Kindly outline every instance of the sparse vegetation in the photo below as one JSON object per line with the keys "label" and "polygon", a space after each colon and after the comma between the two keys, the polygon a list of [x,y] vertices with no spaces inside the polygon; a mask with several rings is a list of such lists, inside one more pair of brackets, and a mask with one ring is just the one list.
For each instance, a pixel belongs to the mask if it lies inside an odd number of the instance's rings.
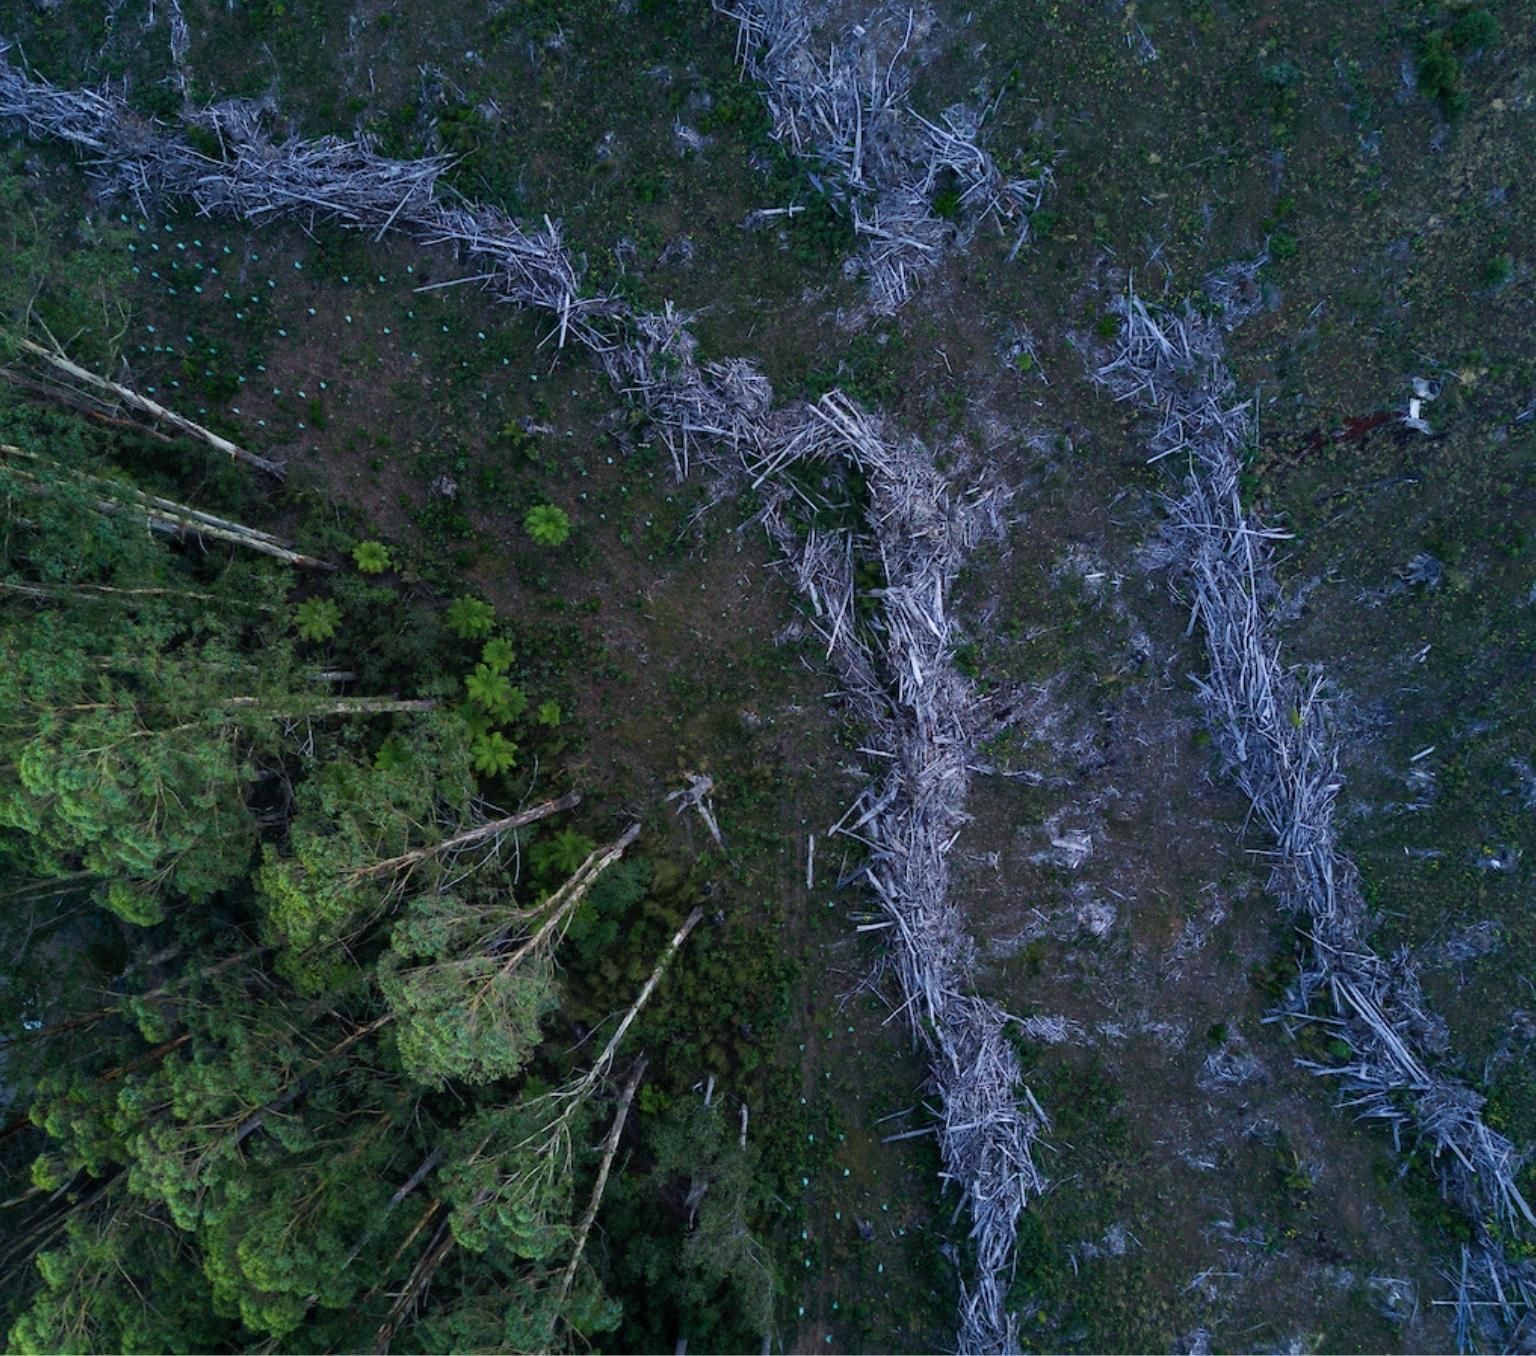
{"label": "sparse vegetation", "polygon": [[540,546],[553,547],[562,545],[570,536],[571,526],[569,516],[557,506],[545,504],[530,508],[524,518],[524,526],[531,540]]}
{"label": "sparse vegetation", "polygon": [[1464,63],[1467,58],[1497,43],[1501,35],[1500,25],[1492,13],[1483,8],[1470,8],[1462,11],[1449,21],[1427,32],[1420,38],[1417,56],[1417,71],[1420,87],[1429,96],[1436,99],[1447,116],[1456,116],[1466,109],[1469,97],[1464,85]]}

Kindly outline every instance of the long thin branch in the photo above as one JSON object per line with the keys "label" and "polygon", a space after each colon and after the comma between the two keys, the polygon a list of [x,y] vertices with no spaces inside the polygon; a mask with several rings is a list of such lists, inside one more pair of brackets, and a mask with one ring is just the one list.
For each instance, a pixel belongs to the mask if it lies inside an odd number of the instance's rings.
{"label": "long thin branch", "polygon": [[322,700],[306,706],[268,709],[263,706],[264,699],[252,696],[226,699],[219,704],[224,708],[241,709],[255,708],[258,713],[276,718],[295,719],[325,715],[365,715],[399,713],[424,712],[435,709],[439,702],[430,698],[409,699],[386,697],[346,697]]}
{"label": "long thin branch", "polygon": [[591,886],[610,865],[620,859],[639,834],[641,826],[636,821],[620,837],[607,847],[594,850],[543,907],[551,910],[547,918],[535,932],[507,958],[499,973],[503,977],[516,967],[526,955],[542,946],[552,932],[562,927]]}
{"label": "long thin branch", "polygon": [[514,830],[575,807],[581,800],[580,792],[572,791],[562,796],[508,816],[481,824],[435,844],[390,858],[352,872],[354,878],[364,878],[397,872],[426,858],[453,851],[502,833]]}
{"label": "long thin branch", "polygon": [[444,1220],[434,1235],[425,1254],[420,1259],[375,1336],[374,1353],[387,1353],[404,1315],[424,1289],[437,1269],[455,1248],[457,1241],[448,1220]]}
{"label": "long thin branch", "polygon": [[124,588],[84,583],[65,586],[56,586],[0,580],[0,588],[32,597],[58,600],[82,594],[95,594],[134,597],[153,597],[172,596],[268,611],[277,610],[273,604],[256,602],[236,597],[223,596],[198,591],[169,588]]}
{"label": "long thin branch", "polygon": [[562,1275],[556,1308],[562,1312],[573,1282],[591,1230],[595,1221],[634,1096],[647,1067],[647,1057],[642,1054],[637,1060],[624,1086],[611,1128],[606,1139],[597,1177],[585,1212],[579,1226],[572,1255]]}
{"label": "long thin branch", "polygon": [[258,455],[125,386],[83,368],[58,351],[50,349],[22,337],[18,342],[19,347],[76,380],[109,393],[121,402],[158,420],[234,459],[250,464],[267,473],[280,478],[286,473],[283,464]]}
{"label": "long thin branch", "polygon": [[647,1002],[675,956],[704,915],[702,907],[693,910],[674,935],[647,981],[583,1081],[588,1084],[595,1083],[607,1070],[624,1036]]}

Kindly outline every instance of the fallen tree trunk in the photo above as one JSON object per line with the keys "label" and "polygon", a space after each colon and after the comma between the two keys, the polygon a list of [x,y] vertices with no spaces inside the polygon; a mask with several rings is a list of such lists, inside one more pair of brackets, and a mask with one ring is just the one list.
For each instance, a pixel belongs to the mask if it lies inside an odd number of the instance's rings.
{"label": "fallen tree trunk", "polygon": [[222,454],[254,466],[279,479],[286,473],[283,464],[257,455],[123,385],[99,376],[74,363],[64,355],[27,339],[22,339],[17,342],[20,349],[34,356],[75,380],[112,395],[118,402],[140,411],[190,437],[203,442]]}
{"label": "fallen tree trunk", "polygon": [[578,1227],[572,1254],[561,1276],[558,1307],[563,1310],[599,1209],[611,1169],[635,1094],[647,1067],[647,1058],[642,1054],[637,1060],[624,1085],[609,1133],[606,1138],[597,1176],[585,1211]]}
{"label": "fallen tree trunk", "polygon": [[962,1281],[958,1346],[964,1352],[1017,1351],[1019,1327],[1005,1304],[1019,1216],[1046,1184],[1034,1161],[1034,1144],[1049,1122],[1027,1087],[1007,1029],[1012,1017],[974,992],[973,948],[949,893],[948,853],[964,821],[975,695],[952,661],[955,642],[946,596],[965,555],[985,533],[1001,531],[1001,490],[983,491],[957,503],[927,450],[914,440],[889,441],[878,424],[837,391],[798,412],[769,452],[772,476],[797,459],[843,460],[865,476],[871,497],[869,554],[880,561],[885,582],[875,591],[881,625],[866,629],[855,626],[855,559],[851,540],[799,535],[785,520],[789,491],[776,490],[763,514],[764,525],[790,565],[841,679],[844,698],[871,728],[872,752],[883,771],[833,830],[862,842],[870,856],[862,872],[891,924],[889,962],[912,1037],[926,1049],[939,1106],[938,1135],[945,1183],[955,1185],[971,1218],[976,1264],[971,1278]]}
{"label": "fallen tree trunk", "polygon": [[430,857],[442,855],[539,821],[552,815],[574,808],[581,800],[581,793],[574,791],[510,815],[465,830],[438,843],[369,865],[353,873],[358,879],[397,872]]}
{"label": "fallen tree trunk", "polygon": [[[106,516],[129,513],[141,515],[150,529],[169,534],[221,541],[266,555],[295,566],[332,571],[336,566],[293,549],[272,535],[142,491],[117,482],[60,467],[37,454],[10,444],[0,444],[0,454],[50,466],[90,486],[98,496],[92,506]],[[8,473],[30,484],[39,495],[49,493],[49,485],[37,472],[11,466]]]}

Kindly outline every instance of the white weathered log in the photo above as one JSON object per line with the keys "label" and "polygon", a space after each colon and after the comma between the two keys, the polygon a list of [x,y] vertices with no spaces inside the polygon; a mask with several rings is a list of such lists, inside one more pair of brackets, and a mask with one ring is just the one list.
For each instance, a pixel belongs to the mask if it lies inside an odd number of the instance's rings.
{"label": "white weathered log", "polygon": [[75,380],[112,395],[117,401],[208,445],[231,459],[243,461],[277,477],[284,474],[284,465],[254,453],[127,387],[91,372],[70,360],[64,354],[23,338],[18,342],[21,349]]}

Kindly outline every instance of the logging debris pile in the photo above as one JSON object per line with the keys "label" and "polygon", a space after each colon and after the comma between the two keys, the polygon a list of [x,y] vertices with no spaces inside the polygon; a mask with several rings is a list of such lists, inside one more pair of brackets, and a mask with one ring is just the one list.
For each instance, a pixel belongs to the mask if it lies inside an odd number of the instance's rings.
{"label": "logging debris pile", "polygon": [[334,137],[273,139],[276,110],[270,100],[226,100],[184,114],[202,148],[187,137],[170,136],[108,92],[62,89],[29,76],[6,58],[9,48],[0,42],[0,117],[21,121],[30,136],[62,141],[82,152],[90,169],[112,190],[132,198],[139,208],[172,198],[188,198],[202,214],[259,223],[281,217],[313,223],[323,219],[372,233],[376,240],[395,228],[426,245],[452,244],[466,260],[487,270],[476,278],[502,300],[546,311],[558,319],[560,344],[571,334],[593,348],[603,343],[602,322],[621,309],[611,298],[583,295],[579,271],[552,221],[530,230],[499,210],[446,201],[437,182],[452,161],[445,155],[401,162],[378,155],[368,143]]}
{"label": "logging debris pile", "polygon": [[818,165],[828,181],[814,180],[831,198],[845,205],[863,247],[848,266],[866,274],[875,310],[891,314],[909,299],[920,276],[938,263],[948,243],[966,243],[985,222],[1014,237],[1010,260],[1028,239],[1031,215],[1039,206],[1051,179],[1048,166],[1037,166],[1020,176],[1007,175],[980,142],[984,114],[962,103],[945,109],[936,122],[917,113],[907,101],[911,82],[907,64],[918,16],[910,9],[885,8],[849,29],[819,54],[808,9],[800,0],[743,0],[732,9],[717,2],[717,10],[738,24],[738,57],[745,75],[755,82],[772,118],[774,136],[795,155]]}
{"label": "logging debris pile", "polygon": [[[66,141],[110,189],[130,194],[139,205],[188,196],[203,214],[259,223],[281,217],[333,221],[380,237],[396,229],[428,245],[449,245],[483,272],[472,277],[498,297],[549,315],[560,346],[572,339],[595,353],[618,391],[639,401],[670,450],[680,478],[699,463],[730,484],[750,473],[759,487],[798,460],[837,459],[859,467],[871,484],[870,533],[884,573],[878,620],[862,632],[856,625],[853,537],[801,536],[790,527],[784,508],[799,488],[772,481],[763,520],[810,602],[851,704],[872,726],[870,754],[885,771],[838,827],[869,849],[866,875],[894,934],[888,964],[898,982],[900,1005],[929,1054],[945,1180],[959,1189],[956,1217],[969,1206],[977,1263],[971,1283],[961,1282],[960,1345],[962,1350],[1014,1349],[1018,1325],[1004,1307],[1019,1213],[1044,1186],[1031,1149],[1047,1118],[1026,1087],[1006,1030],[1012,1017],[971,992],[972,946],[948,897],[947,855],[963,822],[975,694],[954,666],[946,594],[964,553],[988,529],[1001,530],[1002,491],[991,488],[957,504],[926,449],[914,441],[887,443],[876,424],[839,393],[775,411],[769,381],[744,359],[700,364],[685,314],[635,312],[616,297],[583,295],[580,271],[552,222],[530,231],[499,212],[466,203],[445,204],[437,190],[443,159],[402,162],[383,158],[363,141],[273,139],[269,103],[227,102],[189,113],[185,121],[219,141],[213,155],[139,117],[110,93],[61,90],[11,65],[0,46],[0,118],[18,119],[32,136]],[[1001,196],[979,210],[1004,216]],[[978,150],[974,165],[992,165]]]}
{"label": "logging debris pile", "polygon": [[[1463,1351],[1477,1335],[1523,1351],[1536,1339],[1536,1263],[1506,1251],[1501,1239],[1536,1223],[1515,1179],[1524,1162],[1511,1141],[1485,1123],[1480,1094],[1434,1065],[1447,1040],[1442,1022],[1425,1007],[1413,958],[1405,951],[1385,959],[1369,945],[1370,922],[1354,866],[1338,845],[1332,818],[1341,783],[1323,676],[1284,666],[1272,618],[1280,601],[1271,543],[1285,535],[1255,521],[1243,508],[1239,488],[1244,452],[1257,438],[1253,403],[1240,400],[1223,356],[1222,324],[1189,308],[1176,312],[1148,307],[1131,288],[1113,304],[1121,322],[1115,351],[1093,374],[1119,401],[1132,402],[1152,416],[1151,459],[1177,468],[1179,491],[1165,497],[1167,553],[1205,636],[1209,671],[1198,683],[1199,699],[1228,768],[1274,841],[1270,890],[1298,919],[1309,947],[1281,1018],[1293,1023],[1319,1023],[1350,1052],[1339,1064],[1299,1061],[1317,1075],[1338,1081],[1341,1102],[1360,1119],[1386,1124],[1398,1150],[1429,1149],[1445,1196],[1471,1219],[1474,1232],[1455,1275],[1458,1341]],[[1226,270],[1211,281],[1213,294],[1227,302],[1223,323],[1235,325],[1258,304],[1251,263]]]}
{"label": "logging debris pile", "polygon": [[980,702],[954,663],[955,638],[945,601],[964,556],[985,534],[1000,535],[1006,492],[993,486],[957,502],[921,443],[888,440],[878,422],[835,391],[804,410],[797,427],[778,439],[768,465],[757,470],[758,480],[796,460],[842,460],[861,471],[870,487],[868,550],[882,564],[877,613],[867,624],[858,618],[854,542],[850,534],[799,534],[786,520],[790,491],[775,493],[760,516],[812,607],[815,623],[842,682],[841,696],[867,721],[872,742],[863,749],[884,771],[854,803],[834,830],[858,840],[869,852],[863,871],[879,901],[891,942],[884,964],[895,973],[902,1010],[930,1057],[945,1178],[956,1186],[970,1211],[976,1259],[973,1281],[961,1284],[959,1348],[964,1351],[1018,1350],[1017,1319],[1005,1307],[1019,1215],[1046,1184],[1034,1162],[1033,1145],[1049,1121],[1028,1087],[1006,1028],[1017,1019],[971,991],[975,950],[949,897],[949,852],[966,818],[964,806]]}

